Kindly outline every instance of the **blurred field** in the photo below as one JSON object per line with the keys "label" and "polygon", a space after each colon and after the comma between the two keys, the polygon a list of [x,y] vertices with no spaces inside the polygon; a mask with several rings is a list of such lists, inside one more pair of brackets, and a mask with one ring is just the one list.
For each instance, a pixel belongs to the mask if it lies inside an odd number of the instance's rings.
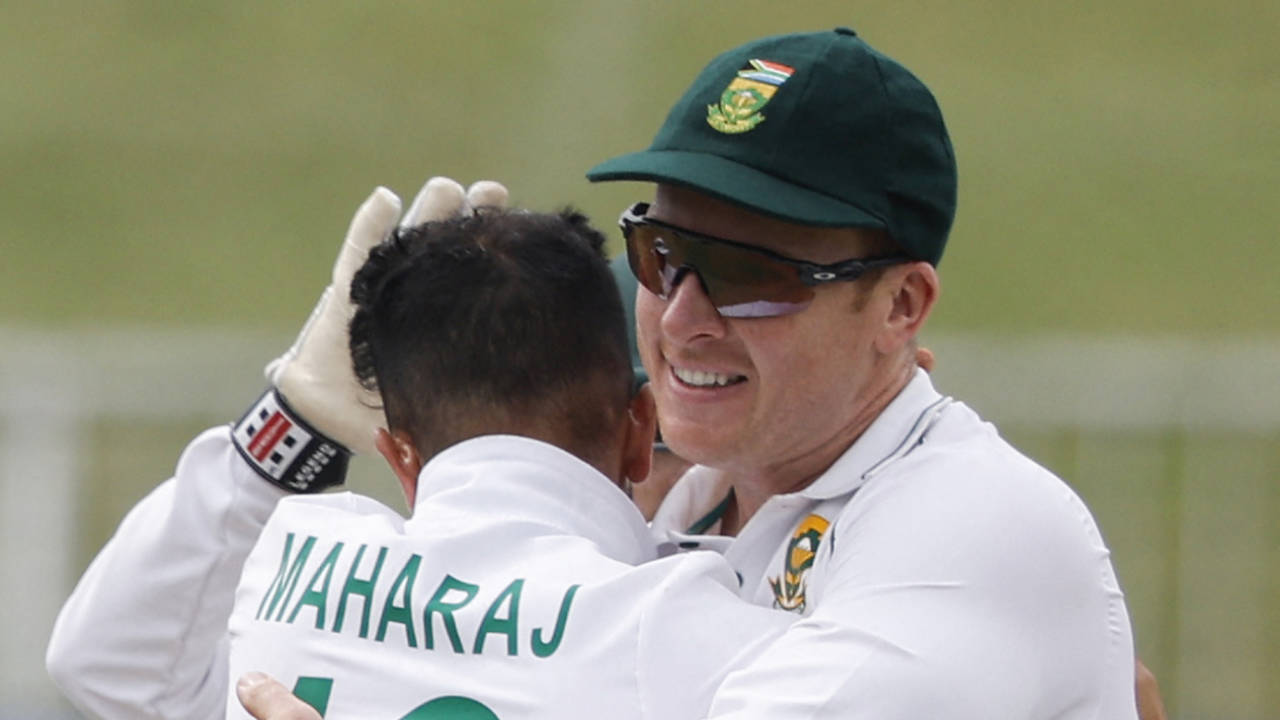
{"label": "blurred field", "polygon": [[573,200],[606,226],[643,186],[590,186],[581,175],[594,161],[646,145],[670,103],[711,54],[759,34],[846,24],[917,71],[934,88],[949,121],[961,166],[961,205],[952,245],[943,267],[946,298],[935,321],[938,327],[1216,334],[1278,331],[1277,292],[1266,270],[1280,265],[1280,133],[1280,50],[1272,38],[1280,16],[1276,3],[1170,4],[1147,0],[1019,6],[985,0],[948,4],[815,2],[781,11],[774,3],[561,2],[532,3],[52,3],[12,2],[0,7],[0,103],[0,173],[5,261],[0,268],[0,320],[66,324],[117,322],[289,326],[305,312],[353,207],[379,182],[408,195],[430,174],[503,178],[521,202],[540,209]]}
{"label": "blurred field", "polygon": [[[597,160],[645,146],[667,108],[710,55],[760,34],[847,25],[915,70],[937,93],[961,163],[960,211],[942,272],[945,294],[930,331],[1033,336],[1044,332],[1194,338],[1208,346],[1234,338],[1280,338],[1280,298],[1273,275],[1280,262],[1280,43],[1280,5],[1251,0],[1220,5],[1145,1],[1010,5],[989,0],[949,3],[601,2],[560,0],[536,3],[319,3],[9,2],[0,7],[0,325],[75,332],[113,326],[236,328],[266,335],[262,360],[286,346],[317,294],[353,208],[379,183],[409,197],[429,174],[501,178],[520,204],[545,210],[572,201],[607,228],[623,206],[648,192],[642,185],[590,186],[582,173]],[[1256,708],[1278,707],[1280,603],[1276,433],[1187,435],[1159,429],[1120,433],[1014,425],[1003,428],[1017,443],[1073,481],[1098,514],[1133,604],[1141,648],[1184,717],[1261,717]],[[96,421],[87,431],[75,572],[79,571],[133,501],[168,474],[182,442],[201,426],[231,419],[199,406],[181,420]],[[377,467],[361,467],[357,489],[379,488]],[[253,373],[245,377],[246,403],[261,382]],[[1209,620],[1185,626],[1189,605]],[[1239,640],[1239,664],[1222,649]]]}

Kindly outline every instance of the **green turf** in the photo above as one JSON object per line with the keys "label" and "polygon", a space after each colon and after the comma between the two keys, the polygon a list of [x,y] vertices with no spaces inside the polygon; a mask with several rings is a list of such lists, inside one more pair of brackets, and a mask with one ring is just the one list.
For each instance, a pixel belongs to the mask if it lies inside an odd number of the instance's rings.
{"label": "green turf", "polygon": [[352,210],[376,183],[410,195],[429,173],[505,179],[519,201],[541,209],[573,201],[608,226],[623,205],[647,191],[640,185],[591,187],[581,173],[597,160],[645,145],[669,104],[710,54],[760,33],[848,24],[917,70],[939,94],[961,161],[961,200],[936,328],[1274,334],[1280,327],[1270,270],[1279,264],[1280,133],[1279,44],[1272,41],[1280,10],[1262,2],[1208,6],[1093,2],[1011,9],[1006,3],[892,4],[805,3],[802,8],[765,3],[608,3],[582,2],[361,4],[9,3],[0,9],[0,106],[0,203],[5,261],[0,266],[0,321],[68,325],[131,322],[288,327],[306,312]]}

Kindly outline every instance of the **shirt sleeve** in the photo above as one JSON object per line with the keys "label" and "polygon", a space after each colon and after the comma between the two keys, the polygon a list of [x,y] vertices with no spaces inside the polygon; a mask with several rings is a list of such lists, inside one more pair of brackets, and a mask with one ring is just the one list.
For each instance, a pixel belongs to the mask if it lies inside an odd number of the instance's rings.
{"label": "shirt sleeve", "polygon": [[888,720],[942,717],[974,720],[996,718],[1136,718],[1132,687],[1132,640],[1122,599],[1104,547],[1083,504],[1061,483],[1015,476],[995,484],[1000,494],[976,494],[966,482],[926,474],[867,486],[845,510],[820,547],[822,582],[811,584],[813,612],[795,623],[751,665],[730,675],[716,693],[710,715],[716,718],[843,718]]}
{"label": "shirt sleeve", "polygon": [[741,600],[736,593],[737,579],[722,555],[699,550],[646,564],[644,572],[652,574],[654,592],[643,612],[638,638],[637,669],[640,717],[655,720],[697,719],[703,717],[717,688],[730,673],[749,664],[796,619],[788,613],[754,606]]}
{"label": "shirt sleeve", "polygon": [[232,445],[229,426],[205,431],[188,446],[179,461],[174,477],[163,483],[133,508],[84,574],[57,618],[46,657],[49,673],[70,701],[86,716],[100,718],[221,718],[225,711],[227,650],[226,627],[242,565],[277,501],[287,493],[262,480],[240,457]]}

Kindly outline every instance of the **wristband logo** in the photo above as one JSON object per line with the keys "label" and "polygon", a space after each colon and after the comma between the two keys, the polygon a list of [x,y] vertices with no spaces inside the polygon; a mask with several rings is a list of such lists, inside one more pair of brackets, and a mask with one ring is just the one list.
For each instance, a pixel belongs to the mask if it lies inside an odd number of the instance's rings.
{"label": "wristband logo", "polygon": [[346,449],[318,433],[295,415],[274,389],[269,389],[233,428],[232,441],[241,457],[263,478],[287,490],[295,492],[316,492],[343,482],[350,454]]}
{"label": "wristband logo", "polygon": [[810,514],[797,527],[787,546],[783,559],[783,571],[782,576],[768,579],[774,595],[774,606],[780,609],[797,612],[803,612],[806,606],[806,597],[807,575],[814,562],[821,541],[830,524],[828,520],[816,514]]}
{"label": "wristband logo", "polygon": [[313,436],[292,419],[276,400],[274,393],[267,391],[234,429],[233,436],[246,458],[261,472],[274,481],[280,481],[311,442]]}
{"label": "wristband logo", "polygon": [[716,130],[728,134],[744,133],[754,128],[767,118],[760,112],[778,90],[795,72],[794,68],[769,60],[753,59],[741,69],[723,92],[718,105],[714,104],[708,105],[707,123]]}

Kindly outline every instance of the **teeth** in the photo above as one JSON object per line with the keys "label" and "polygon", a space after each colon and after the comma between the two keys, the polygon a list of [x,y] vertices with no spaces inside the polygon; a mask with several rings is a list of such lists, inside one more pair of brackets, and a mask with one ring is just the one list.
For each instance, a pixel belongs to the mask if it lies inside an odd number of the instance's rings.
{"label": "teeth", "polygon": [[740,376],[732,376],[718,373],[674,368],[674,374],[683,382],[694,387],[719,387],[729,385],[738,380]]}

